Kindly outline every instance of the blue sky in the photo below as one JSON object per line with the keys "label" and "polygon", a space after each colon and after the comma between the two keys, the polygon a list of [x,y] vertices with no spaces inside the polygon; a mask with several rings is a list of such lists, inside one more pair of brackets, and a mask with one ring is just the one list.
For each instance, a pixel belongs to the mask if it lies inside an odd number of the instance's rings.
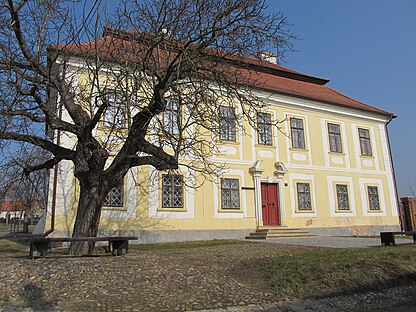
{"label": "blue sky", "polygon": [[290,30],[302,40],[295,41],[295,47],[298,51],[287,55],[284,66],[309,74],[330,79],[329,86],[355,99],[391,112],[399,116],[389,124],[389,132],[396,174],[399,196],[411,195],[411,187],[416,190],[416,29],[416,0],[351,0],[347,1],[335,0],[269,0],[270,11],[282,11],[292,25]]}

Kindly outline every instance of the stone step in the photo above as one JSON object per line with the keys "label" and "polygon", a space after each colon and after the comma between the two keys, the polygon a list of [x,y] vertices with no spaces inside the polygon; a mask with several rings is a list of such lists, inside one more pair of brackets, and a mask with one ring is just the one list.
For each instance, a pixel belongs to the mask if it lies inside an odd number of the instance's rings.
{"label": "stone step", "polygon": [[249,236],[246,236],[246,239],[275,239],[282,238],[307,237],[311,237],[316,236],[306,231],[298,228],[276,227],[268,227],[266,228],[262,228],[256,229],[256,231],[255,232],[251,232]]}
{"label": "stone step", "polygon": [[256,229],[256,232],[262,232],[279,231],[283,231],[281,232],[288,231],[300,231],[300,229],[299,228],[295,228],[279,227],[272,227],[268,228],[262,228]]}
{"label": "stone step", "polygon": [[284,233],[257,233],[253,232],[255,233],[250,233],[250,235],[248,236],[255,237],[285,237],[302,236],[316,236],[307,232],[302,232]]}
{"label": "stone step", "polygon": [[309,232],[301,230],[292,229],[290,230],[274,230],[262,231],[256,230],[255,234],[256,233],[259,233],[264,234],[262,233],[273,234],[280,234],[284,235],[284,234],[301,233],[309,233]]}

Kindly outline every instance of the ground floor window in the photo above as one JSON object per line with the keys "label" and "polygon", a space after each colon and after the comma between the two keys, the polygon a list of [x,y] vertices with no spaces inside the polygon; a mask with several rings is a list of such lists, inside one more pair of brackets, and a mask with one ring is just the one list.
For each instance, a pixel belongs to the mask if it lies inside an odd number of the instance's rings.
{"label": "ground floor window", "polygon": [[103,206],[122,207],[123,205],[124,189],[123,184],[122,184],[112,188],[105,197],[103,201]]}
{"label": "ground floor window", "polygon": [[239,185],[239,181],[240,180],[236,179],[223,178],[222,180],[221,178],[221,205],[222,209],[240,209],[240,204]]}
{"label": "ground floor window", "polygon": [[311,197],[310,190],[310,183],[296,183],[297,190],[298,208],[299,211],[311,211],[312,209]]}
{"label": "ground floor window", "polygon": [[162,175],[162,208],[183,208],[183,177],[180,175]]}
{"label": "ground floor window", "polygon": [[350,209],[348,191],[348,186],[345,184],[336,184],[337,204],[338,210],[345,211],[349,211]]}
{"label": "ground floor window", "polygon": [[367,186],[368,199],[369,203],[369,210],[372,211],[379,211],[380,209],[380,205],[378,193],[378,187],[376,186]]}

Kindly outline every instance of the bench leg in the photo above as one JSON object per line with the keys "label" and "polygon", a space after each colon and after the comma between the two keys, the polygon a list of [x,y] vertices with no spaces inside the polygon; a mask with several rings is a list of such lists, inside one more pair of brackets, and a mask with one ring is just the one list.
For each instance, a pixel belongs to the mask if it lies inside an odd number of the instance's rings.
{"label": "bench leg", "polygon": [[112,254],[115,255],[123,255],[127,253],[128,251],[128,240],[116,240],[112,241]]}
{"label": "bench leg", "polygon": [[392,233],[380,233],[381,243],[382,245],[386,246],[391,245],[395,246],[395,241],[394,234]]}
{"label": "bench leg", "polygon": [[413,236],[413,240],[415,244],[416,242],[416,234],[411,235]]}
{"label": "bench leg", "polygon": [[50,242],[31,242],[30,245],[30,255],[32,258],[40,256],[40,257],[44,256],[49,253],[50,249]]}

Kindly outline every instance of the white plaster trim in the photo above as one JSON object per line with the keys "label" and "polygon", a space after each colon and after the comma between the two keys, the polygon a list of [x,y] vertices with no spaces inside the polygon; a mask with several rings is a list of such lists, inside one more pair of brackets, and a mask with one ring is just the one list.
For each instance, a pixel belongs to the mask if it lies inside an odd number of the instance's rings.
{"label": "white plaster trim", "polygon": [[375,170],[380,172],[380,168],[377,148],[376,143],[376,138],[375,134],[374,129],[372,126],[356,124],[357,123],[352,123],[353,136],[352,134],[355,152],[355,156],[358,170],[362,168],[361,158],[362,160],[360,145],[359,141],[358,128],[369,129],[370,137],[370,141],[371,145],[372,153],[374,160]]}
{"label": "white plaster trim", "polygon": [[326,171],[340,172],[349,173],[358,173],[362,174],[379,175],[386,175],[387,173],[386,171],[382,171],[370,170],[350,169],[344,168],[331,167],[331,168],[323,166],[309,165],[305,165],[301,164],[289,165],[288,163],[287,168],[298,169],[310,169]]}
{"label": "white plaster trim", "polygon": [[388,121],[389,117],[379,114],[351,108],[338,106],[331,104],[325,103],[318,100],[310,100],[298,98],[296,96],[284,95],[278,93],[274,93],[258,91],[254,94],[264,101],[267,101],[270,105],[274,105],[279,107],[292,108],[318,112],[322,112],[330,114],[339,114],[344,116],[360,118],[362,119],[376,121],[384,123]]}
{"label": "white plaster trim", "polygon": [[[307,150],[309,163],[308,161],[309,166],[313,163],[312,159],[311,146],[311,141],[310,143],[311,138],[310,133],[308,120],[308,116],[303,114],[287,112],[283,112],[286,120],[286,133],[287,133],[291,134],[290,123],[290,118],[293,117],[301,117],[304,121],[305,122],[304,126],[305,148]],[[291,142],[289,136],[286,136],[288,163],[292,163],[291,160],[290,154]]]}
{"label": "white plaster trim", "polygon": [[151,170],[149,176],[150,181],[149,190],[149,218],[194,218],[195,207],[194,192],[194,183],[192,175],[188,167],[184,166],[179,166],[179,171],[183,173],[186,182],[184,186],[185,204],[186,211],[158,211],[160,203],[159,173],[157,170]]}
{"label": "white plaster trim", "polygon": [[[386,210],[383,184],[381,179],[360,178],[359,181],[360,190],[363,215],[368,217],[375,216],[375,217],[382,216],[386,216]],[[366,186],[366,184],[369,184],[374,185],[378,187],[378,191],[380,207],[381,211],[379,212],[369,212],[368,201],[368,196]]]}
{"label": "white plaster trim", "polygon": [[262,178],[258,178],[258,185],[255,186],[258,187],[259,201],[258,205],[259,209],[259,221],[262,221],[262,210],[261,183],[276,184],[277,184],[278,188],[278,199],[279,203],[278,212],[278,216],[279,224],[283,224],[285,216],[284,211],[284,183],[285,183],[283,178],[271,177],[266,177]]}
{"label": "white plaster trim", "polygon": [[[76,190],[74,185],[75,181],[75,178],[73,174],[74,167],[72,162],[67,160],[63,160],[58,164],[56,199],[56,207],[55,209],[56,215],[69,215],[71,210],[74,209],[74,205],[76,204],[76,200],[73,195]],[[53,197],[53,178],[50,182],[50,193]],[[52,204],[52,200],[48,202]],[[50,175],[53,177],[55,175]]]}
{"label": "white plaster trim", "polygon": [[221,154],[228,155],[236,155],[237,153],[237,149],[234,147],[233,146],[221,145],[218,149]]}
{"label": "white plaster trim", "polygon": [[[292,217],[299,218],[313,218],[317,217],[317,213],[318,209],[316,199],[316,195],[314,179],[314,175],[310,174],[289,174],[289,186],[291,199],[291,203]],[[294,182],[294,180],[304,180],[311,183],[311,190],[310,188],[312,198],[313,212],[309,213],[305,212],[300,213],[296,212],[296,206],[297,200],[296,198],[297,194]]]}
{"label": "white plaster trim", "polygon": [[[353,179],[350,177],[327,176],[328,187],[329,201],[330,209],[330,213],[331,217],[355,217],[357,214],[356,209],[356,205],[355,194],[353,186]],[[338,212],[336,208],[336,202],[337,204],[336,195],[336,190],[333,184],[338,183],[348,184],[348,194],[350,207],[351,211],[347,212],[341,211],[343,212]]]}
{"label": "white plaster trim", "polygon": [[[349,149],[346,131],[346,127],[345,122],[333,119],[321,118],[321,126],[323,142],[323,146],[325,161],[326,166],[331,167],[331,161],[329,143],[329,136],[327,124],[329,123],[338,124],[340,125],[342,150],[345,156],[337,156],[345,159],[345,164],[346,168],[350,168],[350,162],[349,155],[350,151]],[[335,163],[337,162],[332,161]],[[334,158],[336,157],[331,157]]]}
{"label": "white plaster trim", "polygon": [[386,129],[384,125],[379,125],[379,129],[381,145],[382,150],[385,170],[387,174],[387,184],[389,192],[390,202],[390,208],[393,216],[398,216],[398,212],[397,201],[398,203],[397,195],[395,191],[394,180],[393,174],[392,161],[390,158],[390,154],[388,150],[389,142],[388,144]]}
{"label": "white plaster trim", "polygon": [[269,159],[273,158],[274,154],[273,156],[273,151],[269,150],[259,150],[258,153],[259,156],[265,158],[269,158]]}
{"label": "white plaster trim", "polygon": [[226,179],[227,175],[234,176],[239,176],[241,184],[240,187],[240,196],[241,196],[240,200],[242,207],[242,212],[235,212],[237,213],[229,212],[219,212],[220,202],[220,195],[221,189],[219,188],[220,182],[216,177],[213,185],[213,189],[214,205],[213,204],[214,212],[214,218],[231,218],[229,219],[237,218],[235,219],[242,218],[247,218],[247,211],[246,192],[241,192],[241,186],[245,185],[245,175],[243,170],[223,170],[222,173]]}
{"label": "white plaster trim", "polygon": [[137,215],[137,189],[134,177],[137,176],[137,168],[132,168],[134,169],[130,169],[126,175],[126,179],[124,187],[125,195],[124,199],[125,201],[124,203],[126,210],[121,211],[117,210],[106,209],[102,209],[102,213],[101,217],[116,218],[124,218],[135,219]]}

